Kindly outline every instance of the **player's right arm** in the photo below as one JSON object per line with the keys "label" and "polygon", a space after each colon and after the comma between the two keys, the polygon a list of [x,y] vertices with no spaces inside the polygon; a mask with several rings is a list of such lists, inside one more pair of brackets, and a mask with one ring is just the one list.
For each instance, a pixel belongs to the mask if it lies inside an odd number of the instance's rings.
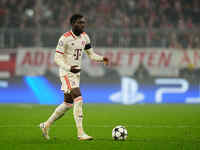
{"label": "player's right arm", "polygon": [[64,36],[61,36],[61,37],[58,42],[56,49],[56,52],[54,58],[55,63],[61,68],[66,71],[70,71],[70,67],[71,66],[67,65],[67,63],[64,57],[65,50],[67,47],[65,40],[66,40]]}

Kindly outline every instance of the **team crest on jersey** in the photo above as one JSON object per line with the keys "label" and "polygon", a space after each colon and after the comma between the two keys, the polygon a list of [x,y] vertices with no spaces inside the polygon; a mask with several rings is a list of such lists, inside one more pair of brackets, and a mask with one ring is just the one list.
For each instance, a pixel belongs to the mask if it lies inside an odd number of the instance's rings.
{"label": "team crest on jersey", "polygon": [[59,46],[63,46],[64,44],[62,40],[59,41]]}
{"label": "team crest on jersey", "polygon": [[73,46],[74,44],[75,43],[70,44]]}

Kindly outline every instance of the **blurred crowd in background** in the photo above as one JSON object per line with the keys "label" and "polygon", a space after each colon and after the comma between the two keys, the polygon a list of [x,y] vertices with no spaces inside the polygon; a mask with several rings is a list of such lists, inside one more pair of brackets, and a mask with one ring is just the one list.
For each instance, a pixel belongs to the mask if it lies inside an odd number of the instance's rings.
{"label": "blurred crowd in background", "polygon": [[0,39],[1,47],[23,47],[34,46],[55,47],[58,37],[64,32],[70,29],[69,19],[73,13],[82,13],[88,20],[88,25],[87,30],[93,40],[95,46],[108,47],[141,47],[176,48],[183,50],[190,48],[199,49],[200,47],[200,32],[199,28],[200,22],[200,0],[88,0],[57,0],[43,0],[39,1],[31,0],[0,0],[0,29],[1,35]]}

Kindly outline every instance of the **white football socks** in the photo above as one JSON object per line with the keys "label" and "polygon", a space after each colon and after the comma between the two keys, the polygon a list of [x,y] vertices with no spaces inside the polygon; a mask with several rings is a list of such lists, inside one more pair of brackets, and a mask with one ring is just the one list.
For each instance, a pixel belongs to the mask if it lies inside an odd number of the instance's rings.
{"label": "white football socks", "polygon": [[82,126],[83,117],[82,106],[83,104],[82,97],[80,96],[74,99],[74,105],[73,112],[75,123],[76,123],[77,131],[78,136],[80,136],[84,134],[83,125]]}
{"label": "white football socks", "polygon": [[46,126],[49,127],[50,127],[50,126],[55,120],[59,119],[63,116],[65,112],[69,110],[73,105],[73,104],[63,102],[63,103],[58,106],[53,113],[45,123]]}

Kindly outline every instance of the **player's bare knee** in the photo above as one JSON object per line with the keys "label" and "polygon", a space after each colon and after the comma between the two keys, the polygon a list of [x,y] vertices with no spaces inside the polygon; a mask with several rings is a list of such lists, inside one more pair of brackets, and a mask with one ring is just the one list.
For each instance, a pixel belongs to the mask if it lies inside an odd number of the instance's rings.
{"label": "player's bare knee", "polygon": [[70,91],[72,92],[70,93],[73,100],[77,99],[77,98],[81,97],[81,93],[80,88],[74,88]]}

